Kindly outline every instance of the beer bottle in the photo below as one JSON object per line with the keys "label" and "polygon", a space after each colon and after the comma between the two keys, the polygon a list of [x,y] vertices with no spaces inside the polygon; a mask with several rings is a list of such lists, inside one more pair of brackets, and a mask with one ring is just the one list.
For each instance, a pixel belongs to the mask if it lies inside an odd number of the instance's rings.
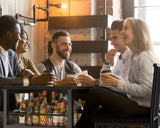
{"label": "beer bottle", "polygon": [[58,100],[55,100],[55,104],[53,110],[53,112],[52,123],[54,127],[58,127],[59,117],[57,114],[58,114],[57,106],[58,104]]}
{"label": "beer bottle", "polygon": [[[43,114],[46,114],[47,109],[45,105],[45,101],[43,101],[40,108],[40,126],[46,126],[47,123],[47,118],[46,115],[43,115]],[[41,115],[42,114],[42,115]]]}
{"label": "beer bottle", "polygon": [[52,118],[51,113],[52,115],[52,110],[50,105],[48,105],[47,108],[47,113],[46,111],[47,117],[47,126],[52,126]]}
{"label": "beer bottle", "polygon": [[55,91],[52,92],[52,96],[51,101],[52,99],[50,106],[51,104],[51,107],[52,111],[53,111],[55,103],[56,98]]}
{"label": "beer bottle", "polygon": [[59,126],[62,127],[63,127],[64,118],[63,120],[64,116],[62,115],[64,112],[64,106],[63,93],[60,93],[60,96],[58,104],[57,109],[59,113],[60,114],[61,114],[59,117]]}
{"label": "beer bottle", "polygon": [[27,125],[31,126],[32,124],[32,114],[31,116],[32,112],[32,111],[30,107],[30,104],[28,104],[28,107],[26,113],[27,114],[26,117],[26,125]]}
{"label": "beer bottle", "polygon": [[35,110],[37,106],[38,108],[38,112],[40,109],[40,97],[37,97],[36,99],[35,108],[34,108]]}
{"label": "beer bottle", "polygon": [[76,101],[74,99],[74,127],[76,125],[78,117],[77,118],[77,113],[78,107],[76,106],[78,106]]}
{"label": "beer bottle", "polygon": [[39,109],[37,105],[35,108],[33,118],[32,116],[33,121],[32,121],[34,126],[39,126]]}
{"label": "beer bottle", "polygon": [[81,101],[81,99],[78,99],[78,104],[77,117],[77,122],[79,120],[81,116],[83,111]]}
{"label": "beer bottle", "polygon": [[25,125],[25,117],[26,109],[25,104],[25,100],[23,100],[23,101],[20,105],[19,112],[20,110],[19,120],[19,124],[24,125]]}
{"label": "beer bottle", "polygon": [[45,106],[47,103],[47,91],[45,89],[43,92],[43,99]]}

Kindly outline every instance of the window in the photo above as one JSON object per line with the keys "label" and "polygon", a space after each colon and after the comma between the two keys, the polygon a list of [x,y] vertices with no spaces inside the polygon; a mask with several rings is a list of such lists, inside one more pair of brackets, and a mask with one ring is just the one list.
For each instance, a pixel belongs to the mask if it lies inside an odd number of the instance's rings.
{"label": "window", "polygon": [[140,18],[146,21],[149,27],[151,35],[152,43],[153,41],[154,49],[156,54],[160,61],[160,31],[159,33],[160,29],[160,0],[134,0],[134,17],[136,18]]}

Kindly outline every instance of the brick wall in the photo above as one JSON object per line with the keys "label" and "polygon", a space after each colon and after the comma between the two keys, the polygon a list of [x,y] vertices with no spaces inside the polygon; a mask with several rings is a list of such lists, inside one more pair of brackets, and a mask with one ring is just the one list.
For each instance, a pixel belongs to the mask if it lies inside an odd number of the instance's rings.
{"label": "brick wall", "polygon": [[[104,15],[105,14],[104,7],[104,0],[63,0],[55,0],[54,3],[54,4],[58,2],[63,3],[61,4],[65,4],[69,7],[66,9],[61,9],[53,8],[49,11],[51,11],[51,16],[60,16],[58,15],[65,16],[86,15],[91,15],[91,9],[94,9],[92,14],[100,15]],[[102,40],[104,37],[103,32],[103,28],[100,28],[96,29],[70,29],[66,30],[71,34],[71,40],[92,40],[90,39],[98,40]],[[103,55],[101,54],[72,54],[71,56],[71,60],[75,62],[79,65],[90,65],[94,66],[97,65],[101,66],[103,62]],[[109,25],[110,25],[114,18],[115,19],[119,19],[121,16],[122,11],[121,10],[121,0],[106,0],[106,14],[108,14],[112,16]],[[50,30],[50,35],[54,35],[52,34],[56,32],[61,30],[52,30],[51,32]],[[90,6],[92,5],[95,5],[95,7]],[[94,33],[98,33],[96,34],[92,34],[92,32]]]}
{"label": "brick wall", "polygon": [[[85,15],[89,15],[93,14],[102,15],[104,14],[104,0],[52,0],[54,1],[49,1],[54,4],[59,3],[65,4],[69,7],[65,9],[61,9],[54,7],[50,7],[50,16],[64,16]],[[31,43],[31,49],[30,54],[33,61],[36,65],[40,61],[48,57],[47,50],[47,44],[50,39],[51,35],[58,30],[56,30],[48,32],[48,26],[47,22],[38,22],[36,26],[34,27],[26,26],[25,28],[27,31],[29,35],[29,40]],[[46,0],[32,0],[28,1],[16,0],[0,0],[2,8],[2,11],[3,15],[8,14],[6,15],[11,15],[15,16],[16,12],[26,16],[33,16],[32,8],[34,4],[39,6],[46,7]],[[97,29],[95,33],[98,33],[98,35],[91,34],[96,30],[86,29],[68,29],[68,30],[71,34],[71,39],[74,40],[86,40],[97,39],[101,39],[103,38],[102,31]],[[117,18],[121,18],[122,10],[121,8],[122,0],[106,0],[107,9],[106,13],[111,15],[113,16],[110,21],[109,19],[110,25],[114,18],[119,19]],[[91,65],[91,61],[93,65],[97,64],[97,62],[93,62],[93,58],[97,58],[93,55],[79,55],[76,58],[77,54],[76,56],[71,58],[79,64],[83,63],[85,65]],[[45,15],[45,13],[37,10],[37,16],[42,19]],[[88,59],[83,59],[83,56],[87,56],[89,57],[90,63],[88,63],[89,61],[85,62]],[[94,7],[92,7],[93,3],[94,1]],[[99,61],[99,57],[98,55],[98,60],[96,61]],[[98,63],[99,65],[103,62]],[[81,58],[82,60],[78,59]]]}

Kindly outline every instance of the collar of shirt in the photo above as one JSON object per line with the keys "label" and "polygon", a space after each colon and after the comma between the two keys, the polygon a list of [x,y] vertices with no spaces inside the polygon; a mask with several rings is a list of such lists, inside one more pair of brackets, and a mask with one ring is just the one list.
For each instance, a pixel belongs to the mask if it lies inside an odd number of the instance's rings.
{"label": "collar of shirt", "polygon": [[119,59],[125,60],[130,56],[132,55],[130,49],[128,47],[123,54],[119,56]]}
{"label": "collar of shirt", "polygon": [[4,48],[0,46],[0,50],[3,56],[3,58],[5,69],[5,76],[7,77],[9,73],[9,67],[8,63],[9,65],[8,53]]}
{"label": "collar of shirt", "polygon": [[57,65],[52,61],[51,57],[50,59],[51,61],[54,66],[55,70],[55,75],[57,76],[57,80],[61,80],[65,78],[66,74],[65,76],[65,68],[64,64],[61,70],[57,67]]}
{"label": "collar of shirt", "polygon": [[3,56],[6,57],[7,53],[7,52],[0,44],[0,50]]}

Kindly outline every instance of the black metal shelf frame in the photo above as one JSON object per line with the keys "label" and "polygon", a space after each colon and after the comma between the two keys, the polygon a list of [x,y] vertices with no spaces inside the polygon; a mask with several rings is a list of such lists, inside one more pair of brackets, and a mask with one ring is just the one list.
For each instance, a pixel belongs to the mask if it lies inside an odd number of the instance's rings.
{"label": "black metal shelf frame", "polygon": [[[54,91],[59,92],[65,92],[67,93],[68,101],[68,115],[64,115],[67,116],[68,116],[68,128],[72,128],[73,126],[73,94],[82,93],[87,93],[90,87],[84,87],[68,86],[46,86],[32,86],[28,87],[8,86],[3,89],[4,98],[3,96],[3,124],[4,128],[22,128],[31,127],[38,128],[42,126],[28,126],[16,124],[8,124],[9,115],[19,115],[17,114],[13,114],[13,113],[9,111],[9,94],[14,93],[21,93],[38,92],[43,92],[41,91],[46,90],[48,92]],[[44,126],[43,128],[45,128]],[[47,128],[49,128],[48,126]]]}

